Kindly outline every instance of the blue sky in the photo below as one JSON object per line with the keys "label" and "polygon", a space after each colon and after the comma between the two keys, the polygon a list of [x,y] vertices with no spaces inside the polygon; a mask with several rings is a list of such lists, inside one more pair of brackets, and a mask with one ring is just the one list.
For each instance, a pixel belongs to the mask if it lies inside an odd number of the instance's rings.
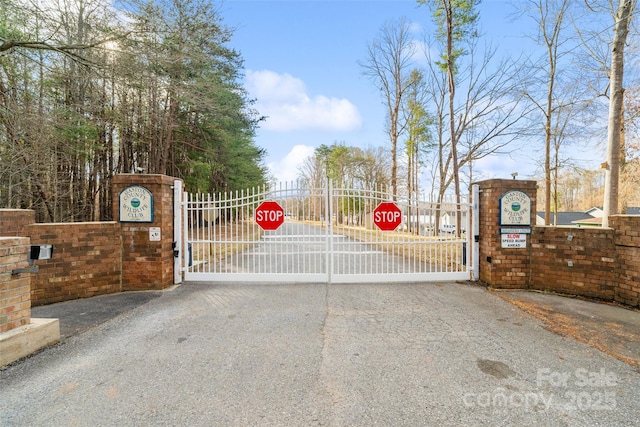
{"label": "blue sky", "polygon": [[[416,39],[422,39],[424,30],[433,28],[429,9],[413,0],[328,0],[323,1],[293,0],[284,1],[226,0],[219,8],[224,23],[235,30],[230,46],[241,52],[245,67],[245,85],[252,98],[258,99],[255,108],[268,117],[257,132],[256,143],[268,151],[267,162],[275,178],[283,182],[296,179],[298,165],[320,145],[338,142],[365,148],[388,145],[385,129],[385,109],[380,95],[369,80],[362,76],[362,69],[358,62],[365,60],[367,46],[378,34],[384,23],[403,17],[416,24]],[[531,24],[523,21],[513,22],[509,17],[513,10],[507,0],[485,0],[480,6],[480,25],[485,37],[499,44],[501,53],[518,56],[520,51],[533,48],[532,42],[522,36],[523,27]],[[511,172],[518,171],[520,179],[532,176],[541,152],[541,147],[534,152],[523,150],[511,156],[493,156],[475,164],[481,178],[510,178]]]}

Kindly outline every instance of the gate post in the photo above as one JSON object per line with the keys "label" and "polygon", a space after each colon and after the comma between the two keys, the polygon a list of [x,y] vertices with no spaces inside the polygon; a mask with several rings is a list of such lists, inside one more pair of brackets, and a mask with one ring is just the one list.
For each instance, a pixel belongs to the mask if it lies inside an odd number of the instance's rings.
{"label": "gate post", "polygon": [[472,184],[472,202],[471,211],[472,215],[471,222],[471,239],[466,239],[471,245],[471,278],[474,282],[479,280],[479,261],[480,257],[479,250],[480,247],[479,242],[480,233],[479,228],[480,224],[479,219],[480,215],[479,208],[480,186],[476,184]]}
{"label": "gate post", "polygon": [[156,290],[166,288],[174,284],[174,271],[176,267],[174,253],[175,226],[174,221],[174,186],[177,179],[169,176],[149,174],[120,174],[112,177],[113,205],[114,219],[120,223],[122,239],[122,290]]}
{"label": "gate post", "polygon": [[173,240],[172,245],[174,252],[174,284],[178,284],[182,283],[182,267],[183,251],[184,249],[182,223],[184,219],[182,204],[183,193],[182,182],[181,180],[175,179],[173,187]]}
{"label": "gate post", "polygon": [[[492,287],[510,289],[517,289],[526,288],[530,285],[531,267],[531,234],[526,234],[527,228],[529,232],[535,226],[537,185],[536,181],[497,179],[476,182],[479,188],[479,226],[478,230],[479,252],[479,280]],[[524,193],[530,200],[530,206],[521,208],[516,201],[513,205],[518,205],[521,214],[527,209],[526,216],[518,218],[526,220],[527,225],[504,225],[505,219],[500,216],[506,213],[501,211],[501,205],[502,197],[508,192]],[[514,234],[519,234],[521,240],[514,245],[505,244],[506,232],[512,229]]]}

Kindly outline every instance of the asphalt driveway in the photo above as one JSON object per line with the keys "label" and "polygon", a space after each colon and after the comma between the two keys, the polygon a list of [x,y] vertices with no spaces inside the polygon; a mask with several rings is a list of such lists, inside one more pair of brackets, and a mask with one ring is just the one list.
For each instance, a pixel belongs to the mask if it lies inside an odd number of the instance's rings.
{"label": "asphalt driveway", "polygon": [[331,285],[319,284],[257,285],[216,285],[191,283],[162,294],[129,311],[0,371],[0,426],[135,426],[139,425],[240,426],[418,426],[532,425],[565,426],[636,426],[640,409],[640,373],[636,368],[585,343],[549,330],[544,322],[480,287],[455,283],[439,284]]}

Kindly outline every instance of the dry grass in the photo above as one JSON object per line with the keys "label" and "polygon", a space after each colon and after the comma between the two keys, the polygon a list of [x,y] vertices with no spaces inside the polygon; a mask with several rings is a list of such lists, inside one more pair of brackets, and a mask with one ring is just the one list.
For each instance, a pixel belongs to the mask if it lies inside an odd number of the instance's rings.
{"label": "dry grass", "polygon": [[[334,225],[332,230],[360,242],[375,245],[377,249],[384,251],[392,255],[402,257],[456,271],[462,271],[462,244],[460,240],[447,236],[421,236],[401,231],[385,232],[361,227]],[[194,231],[197,240],[215,240],[215,243],[207,242],[193,243],[193,259],[195,263],[207,260],[218,261],[249,248],[257,242],[264,232],[251,221],[241,221],[237,223],[225,223],[216,225],[201,227]],[[324,222],[305,222],[318,227],[324,227]]]}
{"label": "dry grass", "polygon": [[640,358],[629,356],[618,342],[633,341],[640,339],[638,335],[625,332],[619,324],[609,323],[602,325],[588,319],[582,319],[578,320],[556,311],[551,307],[531,301],[525,301],[514,298],[507,292],[492,292],[496,295],[545,322],[547,329],[562,336],[568,336],[585,343],[634,367],[640,369]]}
{"label": "dry grass", "polygon": [[425,263],[445,267],[450,270],[462,271],[462,241],[454,237],[444,236],[422,236],[400,231],[382,231],[358,227],[338,225],[334,225],[333,230],[360,242],[374,244],[380,249],[390,254]]}
{"label": "dry grass", "polygon": [[218,261],[224,259],[230,255],[241,252],[251,247],[259,239],[264,232],[251,221],[239,221],[241,222],[225,223],[201,227],[193,231],[197,240],[215,240],[215,242],[203,242],[193,243],[193,259],[194,263],[201,262],[205,260]]}

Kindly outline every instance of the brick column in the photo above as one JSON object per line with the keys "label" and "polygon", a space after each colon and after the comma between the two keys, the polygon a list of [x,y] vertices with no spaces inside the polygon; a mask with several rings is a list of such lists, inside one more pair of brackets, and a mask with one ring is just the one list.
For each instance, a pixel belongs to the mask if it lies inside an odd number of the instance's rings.
{"label": "brick column", "polygon": [[12,270],[28,266],[27,253],[30,248],[29,238],[21,237],[0,237],[0,333],[5,332],[30,323],[31,315],[30,292],[30,281],[31,275],[27,273],[12,275]]}
{"label": "brick column", "polygon": [[526,248],[502,248],[502,237],[499,229],[506,228],[500,225],[500,199],[507,191],[516,190],[526,193],[531,198],[531,229],[535,224],[536,200],[536,191],[537,183],[533,181],[494,179],[474,183],[479,185],[480,190],[479,205],[479,279],[493,288],[527,288],[529,284],[531,267],[531,235],[527,236]]}
{"label": "brick column", "polygon": [[636,307],[640,307],[640,217],[636,216],[615,215],[610,217],[610,226],[614,229],[615,255],[615,267],[614,274],[615,280],[614,299],[619,302]]}
{"label": "brick column", "polygon": [[35,211],[27,209],[0,209],[0,236],[16,236],[29,237],[28,231],[26,230],[26,226],[35,223]]}
{"label": "brick column", "polygon": [[[150,191],[153,196],[153,222],[120,222],[123,243],[122,290],[140,290],[163,289],[174,284],[174,260],[172,243],[174,234],[173,219],[173,186],[175,178],[163,175],[123,174],[112,177],[113,199],[113,213],[115,221],[119,221],[119,195],[125,189],[132,186],[140,186]],[[150,237],[150,227],[156,227],[160,229],[161,236],[159,241],[152,241]]]}

